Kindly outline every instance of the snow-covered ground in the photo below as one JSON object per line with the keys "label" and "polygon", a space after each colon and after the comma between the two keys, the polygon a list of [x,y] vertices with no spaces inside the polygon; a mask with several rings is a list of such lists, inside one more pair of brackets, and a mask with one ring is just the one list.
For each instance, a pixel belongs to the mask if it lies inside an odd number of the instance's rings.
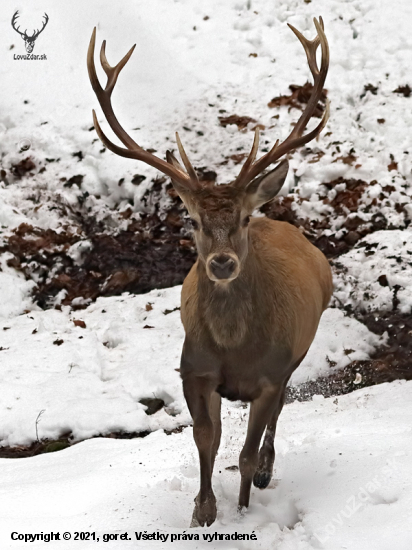
{"label": "snow-covered ground", "polygon": [[[177,434],[167,435],[160,430],[143,439],[124,441],[100,439],[80,443],[64,451],[20,460],[0,460],[0,548],[45,548],[45,542],[11,541],[11,535],[59,532],[62,540],[63,533],[90,532],[101,540],[51,542],[52,548],[119,548],[207,548],[299,550],[319,549],[384,550],[410,550],[412,541],[410,511],[412,504],[411,427],[412,423],[411,382],[396,382],[361,390],[342,397],[325,399],[317,395],[309,402],[292,404],[285,407],[279,423],[276,445],[277,453],[275,478],[266,490],[252,489],[251,506],[242,518],[236,512],[239,472],[227,468],[236,465],[246,429],[247,411],[240,406],[225,405],[222,442],[215,466],[214,487],[218,503],[218,518],[209,529],[189,529],[194,497],[198,489],[198,471],[197,454],[190,427]],[[230,535],[236,533],[256,535],[257,541],[206,542],[203,536]],[[136,541],[135,532],[167,536],[167,540]],[[104,535],[120,536],[125,534],[132,540],[103,543]],[[199,537],[199,541],[183,540],[188,535]]]}
{"label": "snow-covered ground", "polygon": [[[183,328],[180,321],[180,286],[137,296],[123,295],[119,297],[101,298],[84,310],[74,312],[67,306],[61,310],[34,311],[0,323],[0,343],[2,364],[1,379],[2,397],[0,405],[0,445],[24,445],[43,438],[56,439],[70,431],[76,441],[96,435],[122,431],[133,432],[161,429],[170,430],[190,422],[190,416],[184,402],[178,370],[183,339]],[[299,369],[293,374],[292,383],[297,384],[331,373],[356,359],[366,359],[381,340],[355,319],[345,318],[340,310],[330,309],[325,312],[313,346]],[[146,415],[140,398],[163,398],[166,408],[152,416]],[[83,321],[86,327],[76,326],[74,321]]]}
{"label": "snow-covered ground", "polygon": [[[311,38],[314,34],[312,16],[323,16],[331,51],[330,69],[326,85],[331,103],[331,119],[318,141],[292,155],[290,173],[283,193],[294,197],[291,207],[298,216],[320,222],[328,218],[326,234],[342,237],[379,216],[383,227],[367,236],[336,262],[334,307],[325,311],[314,345],[291,382],[298,384],[335,371],[356,359],[366,359],[384,339],[338,309],[344,305],[371,311],[390,311],[396,296],[400,313],[409,314],[412,307],[411,153],[412,131],[412,96],[393,91],[411,82],[411,1],[333,0],[227,0],[123,2],[104,0],[32,3],[3,0],[0,16],[0,244],[23,222],[46,229],[65,230],[74,223],[55,204],[77,205],[81,197],[85,209],[115,231],[126,228],[128,221],[118,214],[131,207],[135,218],[152,207],[141,200],[156,174],[152,168],[105,152],[92,128],[91,109],[95,108],[103,128],[107,128],[88,80],[85,59],[92,28],[97,25],[97,42],[106,38],[108,61],[115,64],[135,41],[138,47],[121,75],[113,98],[118,117],[139,143],[163,156],[168,148],[176,149],[173,135],[177,129],[195,166],[216,170],[219,184],[233,179],[240,169],[229,156],[250,150],[253,123],[243,133],[236,125],[220,126],[218,116],[248,115],[263,126],[260,153],[278,138],[285,138],[301,112],[266,106],[273,97],[289,93],[288,86],[311,79],[302,48],[285,23],[290,22]],[[410,511],[412,502],[411,429],[412,413],[411,382],[400,382],[359,390],[347,396],[286,405],[279,424],[275,479],[266,491],[253,490],[251,509],[242,518],[236,515],[239,474],[225,468],[236,465],[246,428],[247,411],[239,404],[224,404],[224,431],[214,479],[219,512],[217,521],[209,530],[187,530],[198,483],[198,462],[190,426],[169,436],[163,432],[191,422],[182,394],[178,370],[183,333],[179,317],[179,287],[137,296],[102,297],[83,310],[41,310],[30,297],[35,281],[28,280],[7,264],[8,252],[0,257],[0,445],[27,445],[39,438],[55,439],[70,432],[75,440],[113,432],[153,431],[147,438],[128,441],[98,439],[82,442],[62,452],[18,460],[0,459],[0,548],[27,548],[28,543],[11,540],[10,533],[95,531],[101,542],[52,542],[55,548],[163,548],[176,547],[310,549],[411,549]],[[9,25],[13,14],[19,8],[21,29],[38,27],[45,11],[50,21],[36,43],[34,54],[47,54],[47,61],[16,61],[13,56],[25,53],[23,41]],[[359,180],[363,189],[355,208],[333,205],[348,185],[337,178]],[[258,541],[203,542],[203,533],[235,533],[254,533]],[[140,398],[161,397],[166,406],[153,416],[146,416]],[[170,534],[166,543],[134,540],[134,532]],[[13,176],[13,167],[30,156],[35,167],[19,177]],[[103,544],[103,533],[126,533],[133,539]],[[197,542],[170,540],[184,534],[200,534]],[[147,177],[139,186],[131,182],[136,172]],[[64,185],[77,174],[84,177],[79,185]],[[41,549],[46,542],[30,542],[32,548]]]}

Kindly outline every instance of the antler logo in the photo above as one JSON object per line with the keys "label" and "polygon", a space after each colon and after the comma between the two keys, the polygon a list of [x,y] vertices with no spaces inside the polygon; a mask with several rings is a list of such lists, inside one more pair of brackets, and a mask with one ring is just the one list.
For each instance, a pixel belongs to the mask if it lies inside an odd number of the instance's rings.
{"label": "antler logo", "polygon": [[33,33],[30,37],[27,33],[27,28],[24,33],[20,31],[20,27],[16,27],[16,22],[19,16],[19,12],[17,10],[13,15],[11,23],[14,30],[19,33],[25,42],[25,47],[28,54],[32,53],[35,45],[35,41],[46,26],[48,22],[49,18],[45,12],[44,17],[43,25],[41,29],[33,31]]}

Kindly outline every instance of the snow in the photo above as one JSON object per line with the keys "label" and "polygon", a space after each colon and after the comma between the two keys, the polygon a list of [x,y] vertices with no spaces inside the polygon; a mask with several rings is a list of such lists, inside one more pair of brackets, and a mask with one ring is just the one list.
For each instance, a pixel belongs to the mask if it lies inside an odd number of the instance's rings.
{"label": "snow", "polygon": [[25,309],[33,307],[32,300],[30,294],[36,284],[32,281],[26,281],[23,275],[17,272],[14,269],[7,266],[7,259],[9,259],[10,254],[3,254],[0,259],[0,304],[1,302],[0,318],[7,318],[20,315]]}
{"label": "snow", "polygon": [[[103,149],[92,128],[91,108],[95,108],[103,129],[108,129],[87,77],[85,58],[92,27],[97,24],[97,45],[106,38],[108,61],[115,64],[135,41],[138,47],[120,77],[113,99],[118,118],[142,146],[153,148],[162,158],[168,148],[175,149],[174,132],[178,130],[193,164],[217,171],[219,184],[232,180],[240,168],[226,157],[250,149],[253,133],[219,125],[218,115],[248,115],[263,125],[260,153],[278,138],[285,139],[299,112],[266,107],[272,97],[288,93],[288,84],[303,83],[310,77],[303,50],[285,23],[292,23],[306,35],[313,35],[312,16],[323,16],[332,54],[327,84],[332,114],[324,133],[306,152],[298,151],[291,156],[291,169],[283,193],[293,195],[296,214],[316,221],[335,215],[329,201],[347,186],[343,182],[330,189],[321,184],[340,178],[365,180],[366,186],[355,214],[367,223],[377,214],[385,216],[387,228],[364,237],[351,251],[337,258],[334,305],[325,312],[311,350],[291,381],[294,385],[332,373],[356,359],[367,359],[384,340],[337,308],[344,306],[366,311],[391,310],[395,295],[402,313],[412,312],[411,242],[411,176],[412,100],[393,90],[410,82],[412,4],[406,0],[392,4],[367,0],[317,0],[312,2],[256,0],[187,0],[114,3],[108,0],[33,3],[3,0],[0,18],[0,167],[9,173],[12,167],[30,155],[36,167],[18,180],[0,180],[0,242],[23,222],[59,231],[73,223],[55,204],[74,204],[88,192],[83,205],[99,219],[109,219],[114,232],[125,222],[117,214],[130,205],[136,215],[151,208],[140,200],[156,174],[153,168],[118,157]],[[242,518],[235,512],[239,474],[226,468],[236,464],[245,433],[247,412],[239,403],[223,405],[223,437],[213,482],[219,506],[217,522],[207,530],[188,530],[199,475],[197,455],[190,426],[169,436],[163,432],[190,423],[178,372],[183,333],[178,313],[180,287],[134,296],[100,298],[83,310],[40,310],[29,297],[34,284],[6,264],[9,256],[3,253],[0,264],[0,445],[26,445],[40,438],[55,439],[71,431],[75,441],[115,431],[151,431],[146,438],[127,441],[96,438],[59,452],[20,460],[0,459],[0,548],[27,548],[27,543],[10,541],[10,532],[93,531],[99,534],[144,531],[170,534],[254,532],[258,541],[218,543],[118,541],[105,546],[110,548],[197,547],[304,549],[410,549],[412,544],[411,382],[400,382],[359,390],[347,396],[286,405],[279,421],[275,479],[266,491],[253,490],[251,507]],[[35,53],[47,53],[47,61],[16,61],[12,56],[24,53],[23,42],[9,24],[18,6],[23,28],[46,12],[51,19],[36,43]],[[154,396],[164,399],[166,408],[149,417],[139,399]],[[346,233],[345,222],[354,214],[346,211],[333,218],[331,233]],[[70,255],[78,263],[91,243],[85,239],[71,248]],[[65,180],[82,174],[81,186],[64,187]],[[138,187],[130,182],[136,173],[147,177]],[[81,541],[79,548],[98,548],[102,543]],[[74,542],[52,542],[55,548],[73,548]],[[343,161],[350,153],[357,158],[352,164]],[[42,549],[45,543],[36,541],[30,547]],[[74,325],[74,320],[83,320],[86,328]],[[386,200],[372,202],[384,192]]]}
{"label": "snow", "polygon": [[[57,439],[70,431],[76,441],[93,436],[120,431],[129,432],[153,431],[160,428],[170,430],[190,422],[190,416],[184,401],[178,372],[184,333],[180,320],[180,286],[137,296],[125,294],[119,297],[99,298],[84,310],[76,312],[66,305],[62,310],[33,310],[26,314],[1,320],[0,329],[0,345],[3,363],[1,374],[2,380],[2,398],[0,406],[0,445],[30,444],[38,438]],[[357,359],[366,359],[382,340],[357,321],[346,317],[338,309],[330,309],[325,312],[311,350],[299,369],[294,373],[291,384],[299,384],[333,372]],[[166,408],[152,416],[146,415],[139,399],[156,396],[165,402]],[[74,325],[75,320],[85,322],[85,328]],[[36,418],[43,411],[38,423],[36,436]]]}
{"label": "snow", "polygon": [[[140,432],[162,428],[171,430],[182,424],[188,424],[190,420],[187,410],[182,414],[183,400],[180,378],[178,372],[183,333],[178,311],[180,286],[166,291],[155,291],[147,295],[100,298],[84,311],[71,312],[69,306],[59,310],[33,311],[5,322],[1,336],[2,357],[4,361],[2,372],[2,396],[0,438],[1,445],[29,444],[36,439],[35,424],[39,411],[44,411],[38,424],[38,435],[42,438],[57,439],[64,433],[71,432],[76,440],[118,431]],[[165,400],[166,408],[154,416],[147,416],[144,411],[146,407],[138,402],[145,397],[157,397]],[[83,321],[87,327],[75,326],[74,319]]]}
{"label": "snow", "polygon": [[[412,539],[410,512],[412,501],[411,433],[412,411],[410,396],[412,382],[395,382],[361,390],[342,397],[325,399],[316,395],[311,402],[287,404],[280,418],[276,440],[277,451],[275,477],[265,491],[252,488],[250,509],[241,517],[236,512],[239,472],[225,469],[236,464],[246,430],[247,411],[235,404],[225,404],[223,411],[223,438],[215,466],[214,487],[218,503],[218,518],[210,528],[188,529],[191,517],[193,501],[198,489],[198,461],[190,427],[173,436],[157,431],[145,438],[126,441],[99,439],[86,441],[58,453],[17,460],[0,459],[0,487],[1,547],[13,549],[27,547],[27,543],[10,540],[10,533],[72,532],[95,532],[100,541],[53,542],[53,548],[200,548],[275,548],[279,550],[316,549],[386,550],[392,546],[400,550],[409,550]],[[231,534],[256,534],[257,541],[205,542],[202,535]],[[135,532],[169,534],[167,542],[156,541],[136,542]],[[131,540],[103,543],[103,534],[128,534]],[[171,535],[198,534],[200,541],[170,541]],[[30,542],[30,548],[41,549],[45,542]]]}

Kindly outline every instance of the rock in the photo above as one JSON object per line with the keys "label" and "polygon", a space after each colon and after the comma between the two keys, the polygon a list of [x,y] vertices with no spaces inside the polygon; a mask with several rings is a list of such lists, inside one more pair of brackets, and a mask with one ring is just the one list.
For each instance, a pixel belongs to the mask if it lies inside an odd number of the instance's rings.
{"label": "rock", "polygon": [[162,408],[163,408],[165,404],[163,400],[158,398],[144,398],[140,400],[139,401],[139,402],[147,407],[145,411],[146,415],[150,415],[154,414]]}

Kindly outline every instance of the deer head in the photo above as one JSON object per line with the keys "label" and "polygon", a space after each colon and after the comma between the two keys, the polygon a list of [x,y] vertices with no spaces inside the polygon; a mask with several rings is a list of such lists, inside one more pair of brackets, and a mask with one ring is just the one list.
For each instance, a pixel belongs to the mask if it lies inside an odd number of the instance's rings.
{"label": "deer head", "polygon": [[[105,41],[103,41],[100,54],[101,64],[107,76],[107,83],[105,89],[99,84],[94,63],[94,54],[96,29],[94,29],[88,51],[87,62],[90,80],[108,122],[114,132],[127,148],[122,148],[111,142],[103,132],[93,111],[94,126],[101,140],[107,148],[119,155],[143,161],[171,177],[174,187],[187,208],[192,221],[199,258],[205,265],[208,277],[213,281],[224,286],[238,276],[248,252],[248,220],[253,211],[275,197],[283,185],[288,171],[288,161],[284,160],[272,171],[264,173],[267,168],[288,153],[317,137],[324,127],[329,117],[329,105],[327,104],[321,121],[316,128],[304,135],[304,131],[316,108],[322,92],[329,65],[329,51],[322,18],[313,20],[318,34],[314,40],[308,40],[293,26],[289,26],[303,45],[314,81],[313,91],[306,108],[286,140],[280,144],[278,140],[270,151],[256,161],[259,143],[259,131],[256,127],[252,149],[237,178],[226,186],[200,183],[195,170],[189,160],[177,133],[175,138],[184,167],[169,150],[166,155],[167,163],[140,147],[125,131],[118,122],[111,105],[111,95],[120,72],[131,56],[135,45],[114,68],[109,65],[105,52]],[[317,66],[316,53],[319,44],[322,50],[321,67]]]}
{"label": "deer head", "polygon": [[42,28],[39,30],[33,31],[33,33],[30,37],[27,33],[27,28],[24,33],[20,32],[19,27],[16,28],[16,22],[19,16],[19,12],[17,10],[12,17],[12,26],[14,30],[20,34],[23,39],[25,43],[26,52],[31,54],[35,46],[35,42],[39,35],[44,29],[47,24],[49,19],[46,13],[44,15],[44,20]]}
{"label": "deer head", "polygon": [[[288,161],[284,160],[273,170],[267,174],[255,178],[246,185],[235,185],[236,181],[230,184],[217,186],[212,184],[201,185],[189,190],[176,183],[174,185],[189,213],[191,220],[199,258],[204,263],[208,277],[214,282],[225,285],[236,278],[239,274],[248,252],[248,227],[250,216],[255,209],[274,198],[281,188],[287,175],[288,169]],[[255,145],[257,149],[258,131],[255,133]],[[176,162],[168,152],[167,156],[171,162]]]}

